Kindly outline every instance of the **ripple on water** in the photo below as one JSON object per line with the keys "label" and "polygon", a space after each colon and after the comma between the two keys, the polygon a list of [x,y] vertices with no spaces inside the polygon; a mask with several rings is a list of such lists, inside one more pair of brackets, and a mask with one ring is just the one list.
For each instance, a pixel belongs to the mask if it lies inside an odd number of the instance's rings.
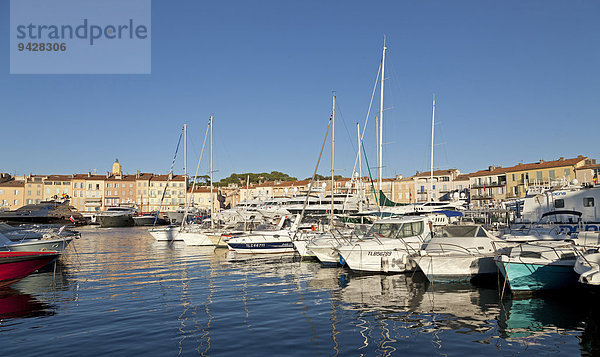
{"label": "ripple on water", "polygon": [[249,355],[420,355],[443,354],[451,355],[480,354],[501,355],[522,353],[572,355],[583,351],[598,352],[598,313],[594,304],[579,296],[566,299],[537,298],[499,301],[496,287],[477,287],[467,284],[430,285],[419,275],[356,275],[343,268],[324,268],[314,261],[301,261],[292,255],[243,255],[208,247],[187,247],[182,242],[158,243],[142,228],[103,229],[87,227],[82,229],[82,236],[54,269],[35,274],[0,292],[0,335],[4,355],[178,355],[232,355],[242,353]]}

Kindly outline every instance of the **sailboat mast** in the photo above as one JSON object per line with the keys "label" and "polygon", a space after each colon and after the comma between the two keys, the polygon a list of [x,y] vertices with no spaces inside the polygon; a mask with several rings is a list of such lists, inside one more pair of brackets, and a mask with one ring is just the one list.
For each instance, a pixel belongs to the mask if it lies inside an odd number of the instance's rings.
{"label": "sailboat mast", "polygon": [[333,228],[334,210],[334,191],[335,187],[334,172],[335,145],[335,105],[336,97],[334,94],[333,98],[332,111],[332,138],[331,145],[332,143],[331,166],[331,202],[330,223],[330,227]]}
{"label": "sailboat mast", "polygon": [[384,88],[385,64],[385,56],[387,48],[385,45],[385,38],[384,40],[383,53],[382,57],[381,70],[380,95],[380,102],[379,125],[379,163],[378,167],[379,171],[378,185],[380,191],[382,188],[382,183],[383,169],[382,171],[383,163],[383,109]]}
{"label": "sailboat mast", "polygon": [[[185,205],[187,206],[188,202],[187,189],[188,185],[187,166],[187,124],[184,124],[184,182],[185,190],[184,195]],[[186,220],[187,217],[183,217],[183,221],[187,221]]]}
{"label": "sailboat mast", "polygon": [[435,94],[433,97],[432,122],[431,127],[431,150],[430,171],[430,180],[431,184],[430,197],[430,201],[433,201],[433,197],[434,183],[433,179],[434,175],[433,167],[434,161],[434,135],[435,113]]}
{"label": "sailboat mast", "polygon": [[360,125],[357,121],[357,126],[358,148],[358,155],[359,175],[357,185],[358,190],[357,191],[359,198],[359,212],[362,212],[363,197],[362,186],[362,170],[361,151],[362,145],[360,131]]}
{"label": "sailboat mast", "polygon": [[209,120],[210,126],[210,181],[210,198],[211,206],[210,210],[211,218],[211,228],[214,228],[214,222],[213,218],[214,208],[213,182],[213,116],[211,115]]}

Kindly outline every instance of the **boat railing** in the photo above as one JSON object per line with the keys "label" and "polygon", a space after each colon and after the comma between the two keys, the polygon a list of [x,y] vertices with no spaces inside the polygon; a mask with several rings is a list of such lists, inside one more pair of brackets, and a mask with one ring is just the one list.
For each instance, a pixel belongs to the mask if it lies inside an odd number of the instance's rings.
{"label": "boat railing", "polygon": [[[428,241],[427,246],[424,251],[426,253],[424,254],[435,253],[426,249],[432,246],[438,246],[442,254],[457,253],[465,253],[472,256],[479,255],[483,255],[485,252],[481,252],[479,248],[475,247],[471,247],[467,248],[463,246],[457,244],[444,242],[437,242],[433,243],[429,242]],[[448,249],[452,247],[454,249]],[[443,247],[446,246],[446,249]]]}
{"label": "boat railing", "polygon": [[[558,245],[554,246],[534,245],[526,243],[520,244],[512,249],[519,247],[520,253],[517,258],[522,262],[522,258],[529,258],[523,256],[523,253],[539,253],[539,255],[532,258],[541,259],[550,261],[554,261],[556,259],[564,259],[564,255],[559,253],[557,249],[562,249],[569,248],[573,252],[575,256],[579,255],[577,250],[571,242],[565,242],[565,244]],[[534,246],[538,247],[547,248],[539,251],[523,249],[524,246]],[[551,258],[543,253],[551,252],[555,254],[555,258]],[[509,259],[512,255],[512,250],[511,250],[509,257]]]}

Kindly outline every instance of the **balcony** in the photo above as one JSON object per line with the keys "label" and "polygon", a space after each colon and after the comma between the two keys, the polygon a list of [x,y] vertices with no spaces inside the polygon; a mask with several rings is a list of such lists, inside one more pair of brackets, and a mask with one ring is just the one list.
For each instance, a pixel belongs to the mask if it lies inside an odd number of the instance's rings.
{"label": "balcony", "polygon": [[506,186],[506,181],[501,181],[499,182],[495,182],[479,184],[474,184],[470,187],[474,189],[481,188],[489,188]]}

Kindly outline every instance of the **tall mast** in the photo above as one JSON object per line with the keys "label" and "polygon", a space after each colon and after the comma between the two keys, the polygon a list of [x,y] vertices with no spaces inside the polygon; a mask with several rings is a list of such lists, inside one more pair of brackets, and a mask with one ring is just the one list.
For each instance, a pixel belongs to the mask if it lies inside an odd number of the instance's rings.
{"label": "tall mast", "polygon": [[[188,187],[187,166],[187,124],[184,124],[184,177],[185,185],[184,183],[185,188],[184,197],[186,207],[188,204],[187,187]],[[188,217],[183,217],[183,221],[185,222],[187,218]]]}
{"label": "tall mast", "polygon": [[434,156],[434,135],[435,113],[435,95],[434,93],[433,100],[432,118],[431,131],[431,151],[430,172],[430,179],[431,185],[430,183],[431,188],[430,193],[430,201],[433,201],[433,195],[434,183],[433,178],[434,174],[433,170]]}
{"label": "tall mast", "polygon": [[[380,150],[379,139],[379,117],[377,114],[375,118],[376,126],[376,166],[377,186],[377,191],[381,190],[380,172],[379,168],[380,166],[380,159],[379,154]],[[379,193],[376,193],[377,197],[378,197]]]}
{"label": "tall mast", "polygon": [[385,69],[384,71],[385,63],[385,56],[387,47],[385,45],[385,37],[384,42],[382,60],[381,66],[380,99],[379,127],[379,176],[378,180],[379,189],[382,190],[382,183],[383,169],[382,171],[383,163],[383,113],[384,83]]}
{"label": "tall mast", "polygon": [[335,146],[335,105],[336,97],[337,96],[333,95],[332,114],[332,138],[331,145],[332,143],[331,166],[331,202],[330,223],[330,227],[333,228],[334,210],[334,191],[335,187],[334,172],[334,168]]}
{"label": "tall mast", "polygon": [[357,126],[358,148],[358,155],[359,175],[357,184],[359,196],[359,212],[362,212],[363,197],[362,186],[362,172],[361,151],[362,145],[361,140],[360,129],[360,125],[357,121]]}
{"label": "tall mast", "polygon": [[211,206],[210,210],[211,218],[211,228],[214,228],[214,222],[213,218],[214,208],[213,182],[213,116],[211,115],[209,120],[210,126],[210,145],[211,143],[210,150],[210,198]]}

